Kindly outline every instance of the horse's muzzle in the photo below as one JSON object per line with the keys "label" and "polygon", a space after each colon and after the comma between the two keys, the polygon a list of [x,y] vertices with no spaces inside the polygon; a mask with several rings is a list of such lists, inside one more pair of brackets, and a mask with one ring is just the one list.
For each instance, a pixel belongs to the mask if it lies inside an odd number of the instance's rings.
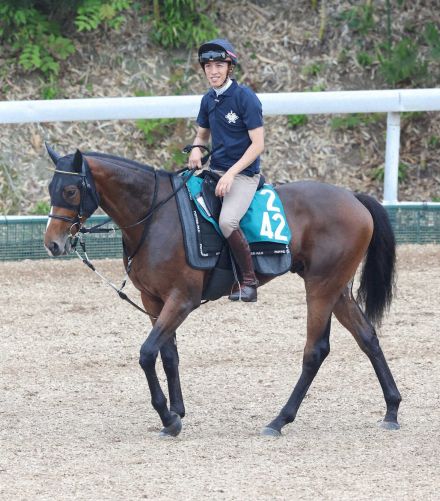
{"label": "horse's muzzle", "polygon": [[63,243],[65,244],[59,244],[61,243],[55,241],[51,241],[45,244],[45,247],[50,257],[55,257],[68,254],[69,250],[70,252],[71,245],[69,240],[68,240]]}

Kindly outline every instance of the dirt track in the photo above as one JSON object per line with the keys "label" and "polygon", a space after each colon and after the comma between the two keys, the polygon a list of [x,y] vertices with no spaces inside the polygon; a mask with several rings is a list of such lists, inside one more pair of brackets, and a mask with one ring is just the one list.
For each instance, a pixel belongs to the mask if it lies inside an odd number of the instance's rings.
{"label": "dirt track", "polygon": [[[138,351],[149,330],[144,317],[123,302],[79,261],[44,261],[0,264],[1,307],[0,396],[0,498],[6,500],[30,499],[131,500],[137,499],[304,500],[420,500],[440,499],[440,347],[439,340],[440,246],[399,247],[398,295],[380,333],[381,344],[403,397],[399,432],[387,432],[375,426],[384,413],[383,396],[372,368],[348,332],[333,321],[331,351],[300,410],[296,422],[288,426],[279,440],[259,436],[260,429],[281,409],[299,374],[305,334],[305,307],[302,281],[294,275],[285,276],[261,289],[258,305],[236,305],[224,300],[199,308],[184,324],[178,334],[182,383],[187,412],[179,439],[159,440],[160,421],[151,407],[145,378],[138,364]],[[97,266],[117,283],[123,275],[120,261],[100,261]]]}

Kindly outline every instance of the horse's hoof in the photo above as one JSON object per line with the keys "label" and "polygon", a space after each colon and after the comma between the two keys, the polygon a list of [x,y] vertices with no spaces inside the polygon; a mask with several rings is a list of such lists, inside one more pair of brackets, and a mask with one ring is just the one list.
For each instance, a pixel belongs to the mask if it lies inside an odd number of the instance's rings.
{"label": "horse's hoof", "polygon": [[175,417],[175,419],[172,424],[168,426],[163,428],[159,434],[160,439],[161,438],[170,438],[177,437],[180,433],[182,429],[182,422],[181,418],[178,414],[172,413]]}
{"label": "horse's hoof", "polygon": [[388,430],[396,430],[400,429],[400,425],[396,422],[398,421],[389,421],[379,420],[377,423],[380,428]]}
{"label": "horse's hoof", "polygon": [[281,436],[281,432],[275,429],[268,426],[267,426],[263,428],[260,434],[261,434],[261,436],[275,437],[279,437]]}

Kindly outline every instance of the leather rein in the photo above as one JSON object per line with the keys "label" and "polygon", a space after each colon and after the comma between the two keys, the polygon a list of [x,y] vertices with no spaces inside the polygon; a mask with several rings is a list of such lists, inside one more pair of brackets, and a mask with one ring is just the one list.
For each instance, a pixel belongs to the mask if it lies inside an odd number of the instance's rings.
{"label": "leather rein", "polygon": [[[80,200],[78,213],[73,217],[51,214],[47,217],[71,223],[70,231],[69,237],[71,241],[71,248],[78,258],[100,277],[104,282],[116,291],[120,298],[126,301],[140,311],[148,315],[153,319],[158,319],[153,315],[132,301],[122,290],[125,286],[131,269],[133,259],[146,239],[148,228],[148,223],[153,214],[175,196],[187,183],[198,167],[189,169],[185,168],[175,173],[178,175],[184,172],[189,172],[189,175],[185,176],[182,184],[163,200],[157,202],[158,186],[157,171],[154,169],[154,189],[152,203],[145,216],[135,223],[125,226],[120,226],[116,228],[101,228],[112,219],[109,218],[99,224],[89,228],[83,227],[84,211],[84,201],[89,189],[86,182],[86,174],[75,172],[68,172],[56,169],[53,171],[57,173],[82,177],[80,192]],[[105,233],[114,232],[135,227],[146,222],[141,237],[135,249],[127,259],[126,274],[119,288],[97,271],[87,254],[85,243],[83,235],[87,233]],[[182,151],[188,153],[196,146],[209,152],[200,160],[205,164],[212,152],[207,147],[200,145],[187,145]],[[84,255],[82,257],[76,248],[78,243],[80,244],[82,251]],[[78,225],[77,233],[73,236],[72,229]],[[126,254],[125,245],[123,241],[123,246],[124,254]]]}

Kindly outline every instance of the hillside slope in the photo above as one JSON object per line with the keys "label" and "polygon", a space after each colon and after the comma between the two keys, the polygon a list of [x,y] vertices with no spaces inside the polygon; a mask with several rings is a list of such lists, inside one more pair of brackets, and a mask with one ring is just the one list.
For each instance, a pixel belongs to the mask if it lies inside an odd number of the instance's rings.
{"label": "hillside slope", "polygon": [[[215,5],[220,34],[234,42],[240,59],[237,78],[258,92],[327,91],[390,88],[379,71],[379,64],[375,56],[366,66],[359,63],[359,53],[367,51],[374,56],[374,43],[379,42],[385,28],[384,2],[375,2],[374,27],[369,33],[368,44],[361,46],[361,36],[350,25],[345,14],[353,8],[351,2],[343,1],[326,2],[325,18],[312,8],[310,0],[281,1],[227,2],[220,0]],[[76,149],[103,151],[138,160],[159,167],[180,168],[185,159],[177,152],[194,137],[195,120],[180,120],[170,124],[157,124],[150,141],[133,121],[28,124],[2,126],[0,133],[0,211],[8,213],[26,213],[32,210],[37,202],[47,200],[48,158],[44,151],[43,140],[49,141],[60,153],[72,152]],[[316,115],[307,118],[266,117],[266,150],[263,157],[263,169],[269,181],[276,182],[300,179],[318,179],[381,197],[385,145],[386,115],[355,117],[350,121],[343,117]],[[152,43],[148,24],[130,15],[120,32],[82,34],[75,39],[79,51],[65,65],[56,91],[59,98],[75,98],[109,96],[200,94],[205,91],[205,80],[196,59],[196,49],[166,51]],[[440,122],[438,113],[421,113],[402,117],[401,162],[399,196],[401,200],[437,200],[440,195]],[[430,22],[439,23],[438,1],[416,1],[393,13],[393,37],[414,36]],[[40,99],[48,85],[36,76],[23,75],[16,67],[0,76],[0,100]],[[435,87],[440,73],[438,60],[418,87]]]}

